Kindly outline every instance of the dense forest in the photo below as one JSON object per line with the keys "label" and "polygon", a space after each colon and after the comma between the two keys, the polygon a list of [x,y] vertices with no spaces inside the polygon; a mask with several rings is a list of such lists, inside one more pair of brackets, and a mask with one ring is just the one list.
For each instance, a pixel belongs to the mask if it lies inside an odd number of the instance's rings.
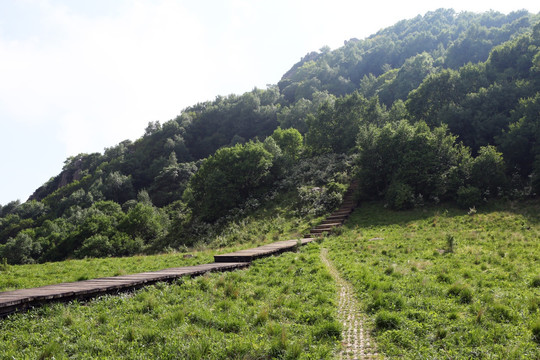
{"label": "dense forest", "polygon": [[24,202],[14,201],[0,207],[0,258],[12,264],[62,260],[73,257],[105,257],[157,252],[206,242],[204,234],[218,231],[228,222],[239,220],[248,212],[273,200],[277,191],[298,199],[298,213],[316,216],[336,206],[351,179],[358,179],[362,199],[384,199],[391,208],[398,210],[422,205],[428,202],[452,201],[465,208],[479,206],[493,198],[519,199],[535,196],[540,189],[540,16],[522,10],[506,15],[494,12],[479,14],[442,9],[399,22],[363,40],[351,39],[334,51],[326,47],[306,55],[273,86],[236,95],[223,96],[185,108],[177,118],[164,122],[150,122],[139,140],[126,140],[99,153],[77,155],[67,159],[61,173],[53,177]]}

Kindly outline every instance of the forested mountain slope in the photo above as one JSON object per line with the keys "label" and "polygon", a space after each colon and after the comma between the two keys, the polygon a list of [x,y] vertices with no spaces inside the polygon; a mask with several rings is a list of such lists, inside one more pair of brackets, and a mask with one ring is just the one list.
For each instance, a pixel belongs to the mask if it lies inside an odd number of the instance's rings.
{"label": "forested mountain slope", "polygon": [[142,137],[134,141],[127,140],[100,153],[77,155],[66,160],[63,171],[34,192],[30,200],[22,204],[16,201],[0,207],[0,257],[12,263],[58,260],[70,257],[125,255],[194,245],[209,232],[216,232],[274,201],[277,193],[289,193],[298,205],[294,209],[297,215],[318,215],[336,205],[352,177],[359,178],[363,198],[383,198],[395,209],[418,206],[427,201],[456,201],[463,206],[473,206],[498,196],[518,198],[535,194],[540,186],[540,24],[540,16],[518,11],[508,15],[492,12],[482,14],[462,13],[442,9],[402,21],[363,40],[351,39],[336,51],[325,48],[307,55],[290,69],[276,85],[238,95],[223,96],[184,109],[177,118],[162,123],[150,122]]}

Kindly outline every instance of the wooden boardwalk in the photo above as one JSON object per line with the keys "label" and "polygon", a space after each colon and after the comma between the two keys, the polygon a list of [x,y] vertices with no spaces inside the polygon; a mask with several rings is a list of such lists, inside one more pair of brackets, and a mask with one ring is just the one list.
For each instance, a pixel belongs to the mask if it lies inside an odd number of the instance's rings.
{"label": "wooden boardwalk", "polygon": [[100,278],[96,279],[75,282],[55,284],[36,288],[22,289],[4,292],[0,292],[0,317],[15,312],[38,306],[55,301],[68,301],[76,299],[84,299],[106,294],[117,293],[130,290],[135,289],[158,282],[172,281],[181,277],[188,276],[192,277],[215,271],[227,271],[245,268],[249,266],[249,263],[244,262],[240,263],[215,263],[184,267],[171,268],[153,272],[149,272],[120,276]]}
{"label": "wooden boardwalk", "polygon": [[329,232],[335,227],[342,225],[354,208],[353,193],[356,187],[354,183],[345,195],[343,203],[340,208],[327,217],[321,224],[313,228],[305,238],[275,242],[264,246],[214,256],[215,263],[184,267],[171,268],[153,272],[147,272],[122,276],[108,277],[69,283],[63,283],[35,288],[23,289],[4,292],[0,292],[0,317],[16,312],[39,306],[55,301],[68,301],[76,299],[85,299],[106,294],[113,294],[138,288],[158,282],[167,282],[186,276],[192,277],[211,272],[220,272],[246,268],[254,260],[265,257],[296,249],[299,245],[304,245]]}
{"label": "wooden boardwalk", "polygon": [[213,260],[217,263],[240,262],[250,262],[257,259],[293,250],[299,245],[304,245],[315,240],[314,238],[302,238],[304,239],[282,241],[276,242],[255,248],[247,249],[227,254],[215,255]]}

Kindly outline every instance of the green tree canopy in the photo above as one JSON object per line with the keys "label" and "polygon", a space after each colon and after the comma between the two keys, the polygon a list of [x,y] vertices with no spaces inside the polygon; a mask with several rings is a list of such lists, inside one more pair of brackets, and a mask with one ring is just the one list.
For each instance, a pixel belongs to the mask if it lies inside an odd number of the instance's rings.
{"label": "green tree canopy", "polygon": [[225,212],[239,205],[258,190],[267,185],[272,164],[272,156],[260,142],[250,142],[243,145],[239,143],[233,147],[219,149],[216,153],[205,160],[198,171],[191,179],[184,196],[193,209],[195,214],[207,221],[212,221],[224,215]]}

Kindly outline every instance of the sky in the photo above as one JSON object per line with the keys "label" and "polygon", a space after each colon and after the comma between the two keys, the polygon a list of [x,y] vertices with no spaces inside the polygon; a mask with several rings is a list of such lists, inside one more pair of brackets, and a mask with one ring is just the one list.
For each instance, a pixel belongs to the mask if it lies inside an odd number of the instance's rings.
{"label": "sky", "polygon": [[61,171],[65,160],[80,153],[100,152],[127,139],[135,140],[142,135],[148,122],[157,120],[162,123],[174,118],[185,108],[198,102],[212,100],[219,95],[238,94],[278,82],[283,74],[306,54],[326,46],[335,49],[351,38],[364,38],[403,19],[407,19],[441,8],[479,12],[494,10],[506,13],[522,9],[540,13],[540,0],[493,1],[433,0],[426,1],[288,0],[0,0],[0,205],[18,199],[24,202],[36,189]]}

